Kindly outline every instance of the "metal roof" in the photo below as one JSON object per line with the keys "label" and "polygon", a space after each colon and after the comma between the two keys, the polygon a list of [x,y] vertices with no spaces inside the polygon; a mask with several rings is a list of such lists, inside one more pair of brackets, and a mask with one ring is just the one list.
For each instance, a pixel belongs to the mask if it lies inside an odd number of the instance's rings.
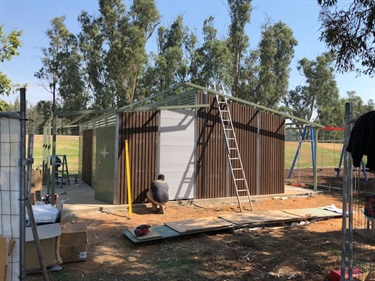
{"label": "metal roof", "polygon": [[316,128],[321,128],[325,127],[317,123],[311,122],[301,118],[273,109],[254,103],[208,88],[187,82],[172,87],[159,93],[118,109],[102,110],[87,110],[79,111],[59,112],[55,113],[57,117],[71,116],[78,115],[78,117],[63,126],[68,126],[75,124],[88,115],[92,115],[96,116],[90,122],[96,122],[103,123],[99,120],[114,120],[115,115],[120,112],[145,111],[175,109],[207,107],[210,105],[204,104],[195,104],[195,94],[198,90],[209,95],[217,95],[228,99],[229,100],[238,102],[254,108],[260,111],[264,111],[284,117],[286,119],[292,120],[294,124],[298,123],[310,126]]}

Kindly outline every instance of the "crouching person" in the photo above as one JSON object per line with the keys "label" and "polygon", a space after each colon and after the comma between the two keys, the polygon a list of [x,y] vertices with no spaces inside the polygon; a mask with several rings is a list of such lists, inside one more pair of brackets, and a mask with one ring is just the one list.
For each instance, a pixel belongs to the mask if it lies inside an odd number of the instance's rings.
{"label": "crouching person", "polygon": [[164,214],[165,207],[169,200],[169,196],[168,192],[169,188],[168,184],[165,181],[165,176],[161,173],[156,180],[151,183],[151,187],[147,193],[147,196],[148,200],[152,205],[152,209],[153,211],[157,211],[159,206],[159,212],[163,214]]}

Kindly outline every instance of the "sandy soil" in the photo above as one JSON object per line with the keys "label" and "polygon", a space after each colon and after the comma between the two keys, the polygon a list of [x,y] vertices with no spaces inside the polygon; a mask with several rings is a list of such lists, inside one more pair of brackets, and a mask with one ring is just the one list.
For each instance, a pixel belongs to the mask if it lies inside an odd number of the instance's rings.
{"label": "sandy soil", "polygon": [[[62,264],[63,270],[49,273],[49,281],[76,280],[145,280],[249,280],[305,280],[316,281],[327,280],[331,269],[340,269],[341,241],[341,218],[312,222],[306,225],[293,227],[289,225],[274,227],[267,227],[254,230],[241,229],[234,232],[220,232],[199,234],[164,240],[134,244],[121,232],[128,227],[135,227],[141,224],[160,225],[167,222],[203,217],[208,217],[240,212],[237,204],[219,203],[212,202],[211,204],[184,204],[168,207],[164,215],[151,212],[150,205],[135,207],[131,219],[125,210],[112,210],[85,212],[62,217],[62,223],[87,222],[89,246],[87,261]],[[253,202],[254,211],[277,210],[297,208],[320,207],[333,204],[341,209],[341,195],[337,192],[325,192],[312,197],[268,198],[258,199]],[[40,274],[32,274],[27,277],[28,281],[44,280]],[[327,181],[325,185],[331,184]]]}

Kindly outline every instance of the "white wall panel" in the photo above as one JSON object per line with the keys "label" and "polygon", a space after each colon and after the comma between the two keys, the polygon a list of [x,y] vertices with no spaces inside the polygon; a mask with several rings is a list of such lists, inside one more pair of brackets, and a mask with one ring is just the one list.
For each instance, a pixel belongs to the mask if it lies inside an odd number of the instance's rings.
{"label": "white wall panel", "polygon": [[194,197],[195,185],[195,123],[195,110],[164,110],[161,111],[160,126],[160,150],[159,161],[160,173],[164,174],[169,187],[169,192],[170,200],[187,199]]}

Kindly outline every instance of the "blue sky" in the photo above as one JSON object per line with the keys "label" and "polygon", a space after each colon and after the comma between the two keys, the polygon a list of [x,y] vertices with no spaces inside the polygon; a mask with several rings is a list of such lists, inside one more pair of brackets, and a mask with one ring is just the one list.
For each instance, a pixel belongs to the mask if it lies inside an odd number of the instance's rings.
{"label": "blue sky", "polygon": [[[71,32],[76,33],[80,30],[77,17],[83,9],[91,14],[98,15],[98,0],[0,0],[0,24],[4,26],[6,33],[14,29],[24,31],[21,40],[23,45],[20,51],[20,56],[14,58],[9,62],[3,63],[0,68],[14,82],[28,85],[27,92],[27,101],[34,105],[40,100],[52,100],[52,95],[40,86],[39,80],[34,77],[34,73],[41,67],[41,53],[40,48],[48,45],[48,41],[45,36],[45,32],[50,26],[50,20],[55,17],[66,16],[66,24]],[[292,71],[290,79],[290,88],[303,84],[303,78],[296,70],[297,61],[305,57],[312,60],[322,53],[326,51],[325,44],[319,41],[319,31],[320,25],[318,21],[319,8],[316,0],[253,0],[252,5],[251,21],[246,30],[250,40],[250,49],[257,48],[261,33],[261,27],[268,19],[274,22],[283,21],[293,30],[294,36],[298,40],[298,45],[295,49],[295,57],[291,65]],[[222,38],[227,37],[227,32],[230,22],[226,0],[157,0],[156,4],[162,17],[162,25],[169,26],[178,15],[183,15],[185,24],[196,29],[199,35],[204,20],[211,15],[215,17],[215,26],[218,31],[218,36]],[[346,91],[354,91],[366,102],[370,99],[375,100],[375,79],[367,76],[356,77],[355,73],[336,74],[336,78],[341,97],[346,97]],[[9,100],[14,100],[17,95],[12,95],[8,97],[0,97]],[[156,44],[153,39],[147,44],[154,47]],[[124,1],[126,8],[130,6],[131,1]]]}

